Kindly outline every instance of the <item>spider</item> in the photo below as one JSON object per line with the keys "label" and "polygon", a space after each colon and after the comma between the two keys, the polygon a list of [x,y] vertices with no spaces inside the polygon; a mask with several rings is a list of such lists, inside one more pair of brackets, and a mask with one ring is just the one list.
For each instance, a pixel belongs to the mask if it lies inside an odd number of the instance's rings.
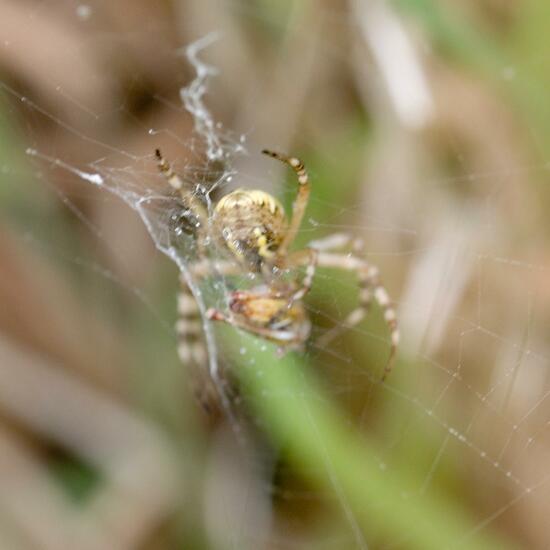
{"label": "spider", "polygon": [[[317,267],[335,268],[356,273],[359,287],[359,306],[349,313],[343,324],[326,332],[317,342],[325,344],[337,335],[340,330],[358,325],[366,315],[373,297],[381,308],[391,335],[390,354],[382,375],[382,381],[391,371],[399,340],[396,315],[386,291],[380,280],[378,269],[360,256],[361,242],[347,234],[335,234],[320,240],[310,242],[306,248],[294,251],[289,250],[299,230],[310,195],[310,181],[303,163],[297,158],[267,150],[261,152],[288,165],[297,176],[298,192],[288,221],[283,208],[277,199],[264,191],[239,188],[225,195],[216,203],[210,217],[204,203],[193,189],[188,189],[157,148],[156,153],[159,170],[179,196],[184,209],[176,216],[180,229],[193,235],[200,255],[212,238],[225,253],[228,259],[220,268],[223,274],[250,273],[258,275],[262,283],[251,288],[229,291],[227,298],[227,312],[211,308],[206,311],[207,319],[226,323],[275,343],[282,352],[303,347],[311,332],[311,325],[302,299],[311,289]],[[193,364],[197,372],[203,372],[201,385],[206,386],[209,382],[205,379],[207,354],[203,341],[200,313],[186,282],[182,280],[182,290],[178,299],[179,318],[176,327],[180,342],[178,352],[183,364]],[[207,275],[207,265],[200,261],[189,269],[196,277]],[[208,390],[197,388],[201,402]],[[303,266],[306,271],[301,280],[296,274]]]}

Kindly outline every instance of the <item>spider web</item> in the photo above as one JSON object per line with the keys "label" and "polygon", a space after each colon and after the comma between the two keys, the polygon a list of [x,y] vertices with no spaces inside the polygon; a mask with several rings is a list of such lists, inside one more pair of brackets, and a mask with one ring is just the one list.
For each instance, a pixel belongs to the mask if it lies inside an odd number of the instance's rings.
{"label": "spider web", "polygon": [[[510,532],[525,544],[540,545],[540,514],[548,504],[549,385],[545,336],[548,267],[543,251],[546,239],[522,236],[532,195],[517,190],[518,182],[547,176],[548,163],[538,164],[521,158],[492,173],[460,164],[457,176],[439,175],[422,178],[422,186],[407,189],[397,183],[404,173],[379,173],[369,164],[362,175],[370,182],[351,208],[315,197],[316,170],[311,170],[314,207],[325,216],[305,221],[300,236],[303,242],[332,233],[352,232],[365,240],[368,260],[378,265],[397,307],[404,340],[396,370],[383,386],[376,384],[388,350],[388,333],[375,306],[367,321],[330,345],[315,346],[315,338],[343,320],[356,301],[356,280],[335,271],[318,272],[308,309],[314,322],[313,340],[301,357],[317,369],[331,400],[353,417],[361,433],[373,434],[380,443],[376,463],[390,480],[405,457],[413,470],[423,472],[416,487],[403,487],[404,500],[444,489],[472,511],[473,525],[456,544],[466,546],[477,534],[493,529]],[[186,62],[195,72],[181,88],[179,104],[156,92],[154,103],[166,105],[174,117],[192,121],[191,139],[167,129],[168,125],[138,123],[142,144],[109,143],[100,127],[114,114],[82,105],[78,93],[67,92],[52,73],[54,94],[69,106],[67,119],[22,91],[19,83],[2,78],[0,87],[6,97],[7,113],[20,119],[22,137],[12,156],[22,156],[21,166],[31,164],[30,174],[0,156],[9,194],[22,182],[54,194],[59,209],[66,207],[75,218],[78,231],[88,232],[125,264],[126,247],[101,225],[85,204],[108,202],[126,223],[116,204],[119,200],[136,212],[157,249],[175,263],[193,291],[201,310],[209,354],[209,372],[218,387],[233,435],[242,431],[243,424],[221,381],[220,368],[247,368],[262,378],[265,366],[258,363],[258,353],[272,353],[264,342],[245,339],[231,352],[226,349],[227,340],[203,317],[207,307],[225,308],[228,291],[236,285],[255,285],[244,273],[236,282],[221,275],[216,266],[224,257],[212,246],[207,258],[199,258],[194,239],[174,231],[173,216],[181,207],[158,172],[153,152],[159,139],[170,148],[162,152],[185,182],[210,206],[235,185],[253,188],[266,185],[257,174],[265,173],[275,182],[278,168],[251,160],[257,156],[240,133],[229,131],[213,116],[206,102],[222,93],[217,86],[217,69],[204,61],[213,42],[225,40],[212,33],[182,49],[173,49],[164,55],[176,59],[177,80],[184,80]],[[235,446],[226,432],[216,438],[209,460],[211,474],[205,489],[206,523],[214,546],[222,548],[223,535],[237,516],[241,533],[235,536],[235,546],[273,545],[288,549],[301,542],[334,547],[377,547],[361,529],[354,509],[334,476],[334,497],[323,495],[297,478],[292,468],[273,454],[266,458],[260,451]],[[150,322],[170,333],[176,308],[159,311],[148,291],[102,259],[83,259],[78,251],[69,260],[130,292],[139,309],[153,312]],[[416,85],[417,99],[392,97],[402,118],[411,127],[420,126],[430,116],[429,90]],[[9,224],[46,255],[55,256],[54,235],[42,235],[23,214]],[[343,511],[345,528],[331,518],[325,535],[313,519],[292,513],[303,505],[312,516],[325,517],[313,502],[334,500]],[[373,20],[389,26],[400,40],[402,29],[383,11],[372,15],[363,28],[375,58],[379,40],[369,29]],[[381,143],[373,156],[398,158],[411,147],[406,141]],[[47,127],[54,127],[63,145],[74,144],[72,156],[55,143],[50,147],[40,138]],[[248,489],[257,508],[243,504],[240,515],[233,516],[221,494],[242,503]],[[188,267],[200,259],[209,264],[209,277],[194,279]],[[77,5],[74,14],[83,23],[93,15],[93,5]],[[273,499],[290,509],[279,514],[289,522],[276,524]],[[407,548],[408,533],[398,533],[387,545]],[[292,201],[294,190],[290,178],[288,187],[274,192]],[[458,160],[464,156],[460,142],[450,144]],[[385,79],[391,88],[391,76],[380,69],[379,86]],[[318,467],[333,472],[330,461],[321,461]],[[131,108],[123,103],[116,111],[130,115]],[[414,194],[429,198],[424,205]],[[392,125],[384,129],[394,137]],[[378,163],[387,170],[392,163]]]}
{"label": "spider web", "polygon": [[[82,180],[117,196],[138,213],[157,249],[170,258],[177,266],[182,276],[193,292],[203,319],[207,306],[223,307],[227,289],[222,276],[217,274],[216,262],[221,259],[213,240],[210,244],[210,250],[215,249],[207,258],[199,257],[194,239],[177,227],[177,216],[184,208],[181,202],[171,191],[164,179],[160,178],[156,159],[153,155],[139,156],[126,151],[108,147],[110,155],[90,162],[84,170],[71,165],[59,157],[54,157],[29,146],[25,151],[26,155],[37,161],[73,174]],[[199,52],[217,39],[217,34],[210,34],[176,53],[187,59],[196,71],[196,76],[189,85],[181,89],[180,96],[185,110],[193,117],[195,137],[186,147],[194,154],[194,158],[181,167],[176,161],[174,168],[189,188],[212,210],[211,194],[229,185],[237,173],[231,165],[237,156],[246,153],[244,136],[235,137],[230,131],[224,131],[221,123],[215,121],[203,102],[207,89],[208,80],[217,73],[215,68],[201,61],[198,56]],[[220,390],[220,399],[227,415],[232,416],[232,410],[219,371],[217,347],[210,322],[203,325],[208,350],[210,375]],[[204,279],[210,279],[205,287],[190,273],[189,266],[207,259],[212,264]],[[49,114],[23,96],[19,99],[31,108],[50,119]],[[113,156],[122,156],[123,162],[122,166],[112,166]],[[66,126],[66,130],[82,139],[87,140],[76,129]],[[2,86],[11,96],[17,93],[3,82]],[[149,129],[149,134],[157,135],[157,130]]]}

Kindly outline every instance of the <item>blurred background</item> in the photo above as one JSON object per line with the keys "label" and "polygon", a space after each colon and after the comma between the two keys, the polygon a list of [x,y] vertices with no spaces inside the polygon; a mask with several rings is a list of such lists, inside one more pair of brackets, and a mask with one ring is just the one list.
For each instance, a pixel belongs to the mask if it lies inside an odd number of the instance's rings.
{"label": "blurred background", "polygon": [[[547,519],[550,508],[549,243],[550,58],[548,52],[550,5],[544,0],[371,0],[269,1],[263,0],[144,1],[0,1],[0,549],[56,549],[543,548],[550,546]],[[81,177],[104,165],[135,191],[155,172],[142,169],[156,147],[182,165],[199,146],[178,94],[195,76],[181,49],[213,31],[220,36],[202,55],[218,70],[204,99],[223,126],[245,136],[248,153],[235,159],[237,185],[269,190],[290,206],[296,189],[287,171],[258,154],[265,147],[301,156],[310,172],[314,190],[297,245],[337,232],[350,232],[364,240],[367,259],[378,266],[398,312],[403,340],[394,371],[384,386],[376,383],[388,352],[389,336],[377,307],[362,325],[321,348],[312,343],[303,354],[280,361],[281,372],[303,372],[316,388],[302,397],[307,409],[287,420],[295,402],[270,376],[271,351],[243,349],[241,358],[227,355],[220,337],[220,362],[247,373],[246,421],[234,419],[211,426],[191,397],[185,368],[178,362],[173,327],[176,317],[177,267],[156,249],[139,216],[116,196]],[[345,318],[358,299],[354,278],[335,271],[320,272],[308,301],[316,335]],[[246,446],[236,433],[248,432]]]}

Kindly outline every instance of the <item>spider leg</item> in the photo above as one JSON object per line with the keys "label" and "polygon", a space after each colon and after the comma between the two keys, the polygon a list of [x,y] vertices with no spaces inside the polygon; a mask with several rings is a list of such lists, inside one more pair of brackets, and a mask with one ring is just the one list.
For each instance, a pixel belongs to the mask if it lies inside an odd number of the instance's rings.
{"label": "spider leg", "polygon": [[284,267],[289,268],[295,266],[306,265],[306,271],[301,287],[292,294],[289,301],[289,309],[294,302],[300,300],[311,290],[318,260],[319,251],[313,248],[307,248],[291,253],[285,260]]}
{"label": "spider leg", "polygon": [[[364,244],[362,240],[350,233],[340,232],[342,233],[334,233],[317,240],[313,240],[308,243],[308,247],[316,250],[319,252],[327,252],[345,248],[351,249],[354,253],[361,254],[363,251]],[[360,296],[360,310],[364,311],[364,317],[368,313],[372,299],[372,295],[367,285],[361,289]],[[316,341],[321,345],[325,345],[335,338],[339,333],[344,331],[346,327],[337,326],[327,332]],[[360,313],[354,313],[352,319],[359,317]]]}
{"label": "spider leg", "polygon": [[183,277],[180,278],[181,287],[178,297],[178,319],[175,327],[178,340],[178,355],[181,362],[189,371],[191,388],[197,400],[208,415],[212,416],[218,407],[219,399],[217,390],[209,374],[208,363],[208,355],[203,332],[201,315],[196,301]]}
{"label": "spider leg", "polygon": [[[350,313],[343,325],[336,326],[326,332],[316,340],[316,344],[323,347],[348,328],[346,326],[353,326],[359,323],[368,313],[372,300],[372,294],[367,284],[360,284],[360,306]],[[361,253],[363,249],[363,242],[352,234],[343,232],[341,233],[334,233],[320,239],[308,242],[308,246],[320,252],[327,252],[348,247],[357,253]]]}
{"label": "spider leg", "polygon": [[279,255],[283,257],[286,253],[290,244],[294,241],[302,221],[308,202],[310,191],[310,184],[308,175],[303,163],[298,158],[285,156],[286,155],[268,150],[263,150],[262,153],[287,164],[295,173],[297,177],[299,185],[298,190],[298,194],[293,204],[292,217],[287,231],[282,242],[279,247]]}
{"label": "spider leg", "polygon": [[203,203],[198,199],[194,190],[188,188],[184,183],[180,176],[175,172],[171,166],[163,156],[160,149],[156,148],[155,153],[159,170],[170,186],[178,192],[185,208],[189,210],[197,221],[194,230],[197,234],[199,247],[202,247],[205,236],[205,230],[208,220],[208,213]]}
{"label": "spider leg", "polygon": [[159,148],[155,149],[155,154],[157,161],[159,170],[173,189],[180,191],[184,188],[184,184],[180,177],[174,172],[171,166],[163,156]]}
{"label": "spider leg", "polygon": [[310,241],[307,247],[320,251],[332,251],[349,247],[354,252],[359,254],[363,252],[363,244],[362,240],[349,233],[340,232],[342,233],[334,233],[320,239]]}
{"label": "spider leg", "polygon": [[379,277],[378,268],[370,265],[367,261],[352,255],[320,251],[318,257],[318,266],[322,267],[337,268],[357,273],[359,284],[359,306],[348,314],[342,326],[338,326],[330,330],[317,340],[318,344],[325,345],[344,329],[355,326],[363,320],[367,313],[371,301],[373,297],[383,311],[384,319],[390,330],[391,338],[391,345],[390,354],[383,372],[382,381],[384,381],[392,369],[399,342],[399,332],[396,314],[388,294]]}
{"label": "spider leg", "polygon": [[[201,313],[197,303],[184,277],[180,276],[180,288],[177,305],[178,319],[175,326],[178,342],[178,355],[181,362],[189,371],[191,388],[196,398],[208,416],[213,417],[220,410],[220,400],[219,391],[210,375],[208,360],[208,353],[204,336]],[[201,261],[190,267],[190,274],[193,279],[202,279],[212,273],[213,269],[209,261]],[[214,267],[216,273],[223,276],[230,275],[237,271],[238,267],[230,262],[222,262]]]}

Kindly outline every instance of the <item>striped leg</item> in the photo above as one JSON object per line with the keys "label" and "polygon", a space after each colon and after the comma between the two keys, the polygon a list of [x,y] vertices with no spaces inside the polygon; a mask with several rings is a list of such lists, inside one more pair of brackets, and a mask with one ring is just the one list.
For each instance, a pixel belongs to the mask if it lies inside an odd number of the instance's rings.
{"label": "striped leg", "polygon": [[219,397],[214,383],[209,374],[208,355],[203,331],[201,314],[195,299],[183,277],[180,278],[181,287],[178,297],[178,319],[176,323],[176,330],[178,341],[178,357],[190,374],[190,383],[194,394],[198,401],[209,416],[214,414],[218,407]]}
{"label": "striped leg", "polygon": [[349,313],[342,325],[333,328],[318,339],[317,344],[325,345],[346,328],[355,326],[365,318],[373,297],[383,311],[385,321],[390,331],[391,339],[391,345],[390,354],[382,376],[383,382],[392,369],[399,342],[399,332],[396,314],[386,290],[380,280],[378,269],[364,260],[351,255],[340,253],[333,253],[321,251],[318,256],[318,266],[323,267],[337,268],[357,272],[359,287],[359,306]]}
{"label": "striped leg", "polygon": [[298,190],[298,194],[293,204],[292,215],[288,229],[280,246],[278,251],[281,256],[285,255],[289,247],[294,240],[296,236],[300,226],[308,203],[310,191],[310,184],[307,172],[303,164],[298,158],[285,156],[286,155],[268,150],[262,150],[262,153],[287,164],[295,173],[297,177],[299,185]]}
{"label": "striped leg", "polygon": [[156,149],[155,154],[160,172],[172,188],[177,191],[184,206],[183,214],[189,225],[189,229],[195,234],[198,239],[198,244],[200,250],[206,237],[204,230],[207,226],[208,215],[206,207],[197,196],[196,189],[189,187],[173,169],[163,156],[160,150]]}
{"label": "striped leg", "polygon": [[179,176],[175,173],[170,165],[162,155],[160,149],[156,149],[155,154],[157,161],[159,170],[164,177],[172,188],[178,191],[182,191],[184,187],[183,182]]}
{"label": "striped leg", "polygon": [[317,262],[319,251],[312,248],[307,248],[290,254],[286,260],[285,265],[290,266],[305,265],[306,269],[304,278],[299,289],[294,292],[291,297],[289,303],[289,309],[293,303],[303,298],[311,289],[316,270]]}
{"label": "striped leg", "polygon": [[[224,387],[218,389],[210,374],[208,352],[203,330],[201,313],[195,298],[190,290],[184,277],[180,275],[180,290],[177,303],[178,317],[176,324],[176,330],[178,341],[178,355],[184,367],[188,369],[193,392],[202,407],[208,415],[212,417],[221,412],[220,392],[226,391],[232,393],[229,381],[226,382],[222,372],[221,377],[224,382]],[[190,269],[192,280],[200,280],[213,274],[221,276],[228,276],[238,272],[239,267],[233,263],[224,261],[213,264],[210,260],[203,260],[193,265]]]}

